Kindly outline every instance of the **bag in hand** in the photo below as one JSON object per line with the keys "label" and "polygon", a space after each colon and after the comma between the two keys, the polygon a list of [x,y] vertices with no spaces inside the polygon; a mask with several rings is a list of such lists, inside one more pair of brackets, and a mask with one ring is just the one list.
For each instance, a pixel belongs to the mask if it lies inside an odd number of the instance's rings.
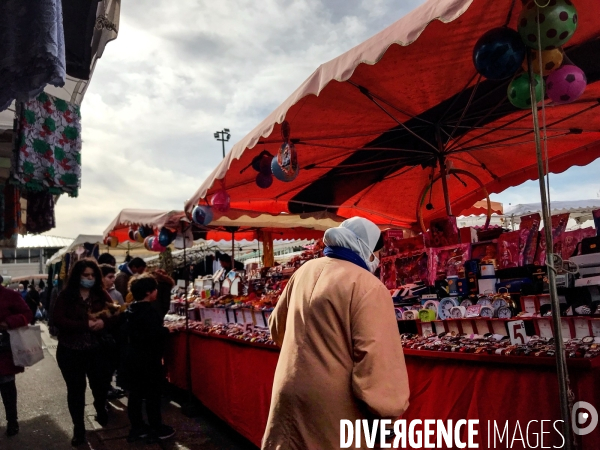
{"label": "bag in hand", "polygon": [[26,367],[32,366],[44,358],[42,346],[41,331],[39,325],[28,326],[14,329],[7,331],[10,335],[10,344],[15,366]]}

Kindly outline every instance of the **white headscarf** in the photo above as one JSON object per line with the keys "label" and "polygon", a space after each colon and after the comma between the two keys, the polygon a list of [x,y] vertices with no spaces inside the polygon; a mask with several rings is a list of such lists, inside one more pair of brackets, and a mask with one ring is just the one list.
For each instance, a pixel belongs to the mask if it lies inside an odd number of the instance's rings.
{"label": "white headscarf", "polygon": [[381,233],[378,227],[374,223],[367,219],[359,217],[354,217],[344,221],[336,228],[332,228],[327,230],[324,235],[323,241],[326,246],[335,246],[347,248],[358,254],[365,262],[370,267],[370,260]]}

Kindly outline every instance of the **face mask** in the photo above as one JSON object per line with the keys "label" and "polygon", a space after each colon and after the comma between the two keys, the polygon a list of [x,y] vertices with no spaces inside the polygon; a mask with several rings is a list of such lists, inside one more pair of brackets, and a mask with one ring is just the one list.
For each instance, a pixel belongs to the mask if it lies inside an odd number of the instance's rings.
{"label": "face mask", "polygon": [[371,273],[375,273],[378,267],[380,262],[379,258],[374,255],[373,254],[374,258],[373,261],[371,261],[367,262],[367,265]]}
{"label": "face mask", "polygon": [[81,279],[80,283],[81,287],[85,288],[86,289],[91,289],[95,284],[95,279]]}

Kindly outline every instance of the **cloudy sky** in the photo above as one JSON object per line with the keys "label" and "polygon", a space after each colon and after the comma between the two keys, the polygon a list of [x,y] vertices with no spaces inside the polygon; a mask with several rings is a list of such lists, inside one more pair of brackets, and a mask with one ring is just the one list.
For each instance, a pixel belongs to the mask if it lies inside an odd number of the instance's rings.
{"label": "cloudy sky", "polygon": [[[213,132],[224,127],[232,129],[232,139],[226,149],[252,129],[320,65],[349,49],[392,23],[423,1],[417,0],[266,0],[259,2],[248,0],[123,0],[119,38],[108,45],[98,65],[82,106],[83,124],[83,176],[81,194],[76,200],[62,196],[57,205],[57,227],[48,234],[68,237],[101,233],[122,208],[179,209],[222,158],[221,144],[214,140]],[[583,168],[575,168],[562,175],[553,177],[553,198],[557,200],[596,198],[600,196],[600,182],[597,176],[600,163]],[[538,201],[537,181],[493,197],[507,204]]]}

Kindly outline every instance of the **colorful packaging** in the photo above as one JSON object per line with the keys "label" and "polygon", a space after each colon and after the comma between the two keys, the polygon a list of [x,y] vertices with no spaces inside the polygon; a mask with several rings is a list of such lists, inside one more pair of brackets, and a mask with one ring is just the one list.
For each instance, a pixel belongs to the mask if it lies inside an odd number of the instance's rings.
{"label": "colorful packaging", "polygon": [[519,264],[520,251],[519,246],[521,231],[514,231],[512,232],[503,233],[498,239],[498,248],[497,252],[498,256],[498,268],[503,269],[517,267]]}
{"label": "colorful packaging", "polygon": [[431,248],[428,250],[429,256],[429,268],[428,279],[430,285],[435,285],[435,280],[444,280],[451,276],[457,275],[460,278],[465,278],[464,263],[470,259],[470,252],[471,244],[460,244],[439,248]]}
{"label": "colorful packaging", "polygon": [[534,263],[537,247],[539,235],[539,228],[541,221],[541,217],[539,213],[521,217],[520,229],[519,252],[519,266],[522,266]]}
{"label": "colorful packaging", "polygon": [[560,240],[561,256],[563,260],[567,260],[571,258],[577,247],[582,241],[583,239],[596,236],[596,230],[593,228],[584,228],[586,229],[581,229],[565,232],[561,235]]}
{"label": "colorful packaging", "polygon": [[472,259],[477,260],[481,263],[490,263],[496,266],[498,246],[497,245],[497,240],[486,242],[481,242],[476,244],[472,244],[472,250],[471,255]]}
{"label": "colorful packaging", "polygon": [[398,243],[404,239],[404,230],[397,230],[391,229],[383,231],[383,239],[384,245],[381,252],[381,257],[392,256],[398,254]]}
{"label": "colorful packaging", "polygon": [[428,247],[441,247],[459,244],[460,241],[458,228],[456,218],[455,216],[448,216],[443,218],[430,221],[430,230],[428,234]]}
{"label": "colorful packaging", "polygon": [[[557,243],[559,245],[555,245],[553,250],[561,255],[560,247],[561,249],[561,244],[559,241],[561,235],[565,232],[569,217],[569,213],[552,216],[552,231],[553,243]],[[546,266],[546,248],[545,229],[542,229],[540,233],[540,237],[535,258],[535,264],[541,266]]]}
{"label": "colorful packaging", "polygon": [[387,258],[382,260],[380,274],[380,278],[383,284],[389,289],[397,289],[397,283],[396,268],[394,262],[394,258]]}
{"label": "colorful packaging", "polygon": [[400,257],[396,258],[395,263],[397,281],[399,285],[403,285],[413,283],[426,282],[428,278],[428,257],[426,253],[422,253],[406,257]]}

